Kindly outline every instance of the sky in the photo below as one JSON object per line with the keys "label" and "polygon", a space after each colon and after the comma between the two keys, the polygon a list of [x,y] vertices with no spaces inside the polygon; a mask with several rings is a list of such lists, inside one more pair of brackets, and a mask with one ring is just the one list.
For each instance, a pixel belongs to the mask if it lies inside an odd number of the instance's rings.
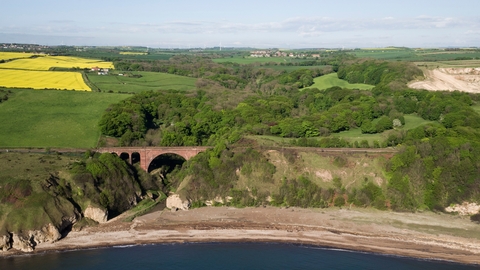
{"label": "sky", "polygon": [[392,46],[417,47],[480,47],[480,0],[404,0],[400,1],[356,0],[244,0],[240,1],[216,0],[158,0],[154,1],[140,0],[97,0],[15,0],[2,3],[0,22],[0,43],[31,43],[45,45],[106,46],[143,46],[159,48],[246,47],[265,48],[370,48]]}

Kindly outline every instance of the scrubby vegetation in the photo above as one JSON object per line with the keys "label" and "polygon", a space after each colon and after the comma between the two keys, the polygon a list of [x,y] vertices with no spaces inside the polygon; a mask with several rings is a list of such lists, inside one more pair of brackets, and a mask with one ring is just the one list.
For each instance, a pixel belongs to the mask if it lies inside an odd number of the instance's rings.
{"label": "scrubby vegetation", "polygon": [[[277,63],[261,63],[241,64],[237,61],[212,61],[217,55],[171,55],[167,57],[129,56],[125,58],[111,58],[111,51],[108,55],[118,71],[135,72],[160,72],[190,77],[187,87],[196,89],[187,92],[171,90],[153,91],[135,89],[136,95],[96,93],[113,102],[99,120],[99,128],[104,137],[98,145],[123,146],[212,146],[208,150],[158,176],[152,175],[126,163],[115,155],[90,153],[55,167],[44,157],[39,159],[53,166],[47,174],[31,173],[24,167],[20,178],[2,173],[0,195],[0,224],[3,231],[23,231],[50,223],[61,228],[64,216],[78,217],[90,205],[107,210],[111,216],[124,212],[143,200],[129,219],[145,212],[169,192],[175,192],[191,200],[193,206],[204,206],[207,201],[239,207],[264,205],[310,207],[370,207],[400,211],[443,210],[446,206],[465,201],[480,201],[479,179],[480,115],[474,108],[480,99],[479,95],[457,92],[432,92],[408,89],[406,82],[423,73],[411,63],[357,59],[343,52],[323,54],[321,59],[295,62],[295,69],[271,69],[282,65]],[[366,84],[373,86],[360,90],[335,86],[320,90],[313,85],[314,79],[335,72],[342,82]],[[0,110],[9,109],[8,103],[15,106],[15,100],[29,92],[2,90],[0,94]],[[333,148],[366,148],[355,154],[339,149],[337,153],[309,152],[310,147]],[[262,147],[262,140],[272,143],[267,147]],[[381,148],[389,148],[386,155]],[[16,130],[12,125],[8,133]]]}
{"label": "scrubby vegetation", "polygon": [[107,210],[110,217],[120,214],[134,206],[150,192],[162,193],[163,184],[160,179],[156,179],[150,175],[138,176],[137,169],[127,164],[116,155],[106,153],[101,155],[89,152],[84,156],[75,156],[71,157],[54,154],[35,154],[3,153],[1,157],[9,160],[22,158],[26,155],[30,155],[36,158],[36,162],[31,162],[29,168],[36,176],[29,179],[17,176],[11,172],[3,172],[0,182],[0,210],[2,214],[0,220],[1,232],[25,233],[29,230],[39,229],[49,223],[63,230],[67,221],[80,220],[85,209],[89,206]]}
{"label": "scrubby vegetation", "polygon": [[[188,179],[188,185],[184,190],[193,201],[200,201],[230,194],[234,205],[247,205],[270,204],[308,207],[352,204],[359,206],[370,206],[378,208],[414,211],[418,209],[438,210],[461,200],[480,200],[476,190],[478,165],[476,149],[478,144],[477,130],[480,126],[480,115],[470,107],[478,101],[479,96],[458,92],[431,92],[406,89],[405,83],[422,73],[413,64],[402,62],[384,62],[376,60],[343,60],[338,66],[338,77],[353,83],[366,83],[376,86],[370,91],[343,89],[335,86],[325,90],[312,89],[294,90],[305,85],[301,82],[309,76],[302,68],[294,72],[277,75],[277,85],[285,84],[285,88],[259,94],[251,94],[219,109],[215,105],[219,98],[201,90],[191,96],[176,92],[162,93],[149,92],[141,94],[111,107],[102,118],[101,125],[103,134],[119,137],[122,145],[214,145],[216,150],[197,156],[193,162],[173,174],[172,188],[179,187],[183,179]],[[289,141],[290,145],[313,147],[360,147],[364,148],[399,147],[400,152],[389,161],[385,169],[388,180],[384,186],[379,186],[367,178],[362,185],[347,186],[340,180],[338,186],[322,188],[300,173],[295,177],[275,182],[275,189],[265,189],[276,170],[274,165],[267,160],[260,151],[256,166],[269,163],[257,170],[258,174],[251,174],[252,167],[248,162],[256,149],[241,153],[230,147],[245,134],[252,135],[266,135],[294,139]],[[216,82],[231,81],[236,86],[222,85],[227,89],[246,89],[249,82],[236,76],[240,73],[249,79],[252,70],[233,65],[226,68],[224,73],[206,77]],[[341,131],[360,129],[363,134],[382,134],[382,140],[376,140],[371,144],[367,139],[351,141],[337,135]],[[243,189],[235,187],[243,174],[263,184]],[[406,119],[416,119],[412,115],[424,120],[423,124],[408,123]]]}

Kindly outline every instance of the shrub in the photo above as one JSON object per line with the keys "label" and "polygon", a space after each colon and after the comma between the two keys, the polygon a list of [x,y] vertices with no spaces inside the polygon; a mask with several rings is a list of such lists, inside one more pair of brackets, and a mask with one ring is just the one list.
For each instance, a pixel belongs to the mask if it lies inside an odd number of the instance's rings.
{"label": "shrub", "polygon": [[334,206],[336,206],[340,207],[345,205],[345,200],[343,196],[337,196],[334,201]]}
{"label": "shrub", "polygon": [[480,225],[480,213],[479,213],[472,215],[470,218],[471,221],[477,223],[479,223]]}

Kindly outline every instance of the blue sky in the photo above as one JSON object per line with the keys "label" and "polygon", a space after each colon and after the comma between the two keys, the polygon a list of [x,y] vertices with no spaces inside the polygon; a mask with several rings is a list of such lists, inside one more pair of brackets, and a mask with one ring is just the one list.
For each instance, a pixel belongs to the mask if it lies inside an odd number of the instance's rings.
{"label": "blue sky", "polygon": [[443,0],[364,1],[332,0],[328,1],[298,0],[293,1],[279,0],[255,0],[231,1],[207,0],[201,1],[181,0],[157,1],[137,0],[133,1],[89,0],[15,0],[2,3],[0,22],[0,42],[31,43],[51,45],[142,46],[169,48],[210,47],[222,45],[226,47],[289,48],[344,48],[397,46],[416,47],[480,47],[480,0],[447,1]]}

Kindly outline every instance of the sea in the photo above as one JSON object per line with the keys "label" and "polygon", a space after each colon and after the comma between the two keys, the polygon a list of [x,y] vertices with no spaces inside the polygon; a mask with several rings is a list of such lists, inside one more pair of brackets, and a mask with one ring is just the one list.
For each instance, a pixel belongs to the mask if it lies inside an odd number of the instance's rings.
{"label": "sea", "polygon": [[51,252],[40,254],[16,256],[4,258],[0,258],[0,269],[30,269],[37,270],[46,269],[50,270],[59,269],[99,269],[103,270],[112,269],[249,269],[385,269],[389,270],[402,269],[432,269],[436,270],[449,269],[479,269],[480,265],[468,265],[435,260],[424,260],[405,257],[358,252],[304,245],[271,243],[183,243],[181,244],[158,244],[131,246],[122,246],[82,250]]}

